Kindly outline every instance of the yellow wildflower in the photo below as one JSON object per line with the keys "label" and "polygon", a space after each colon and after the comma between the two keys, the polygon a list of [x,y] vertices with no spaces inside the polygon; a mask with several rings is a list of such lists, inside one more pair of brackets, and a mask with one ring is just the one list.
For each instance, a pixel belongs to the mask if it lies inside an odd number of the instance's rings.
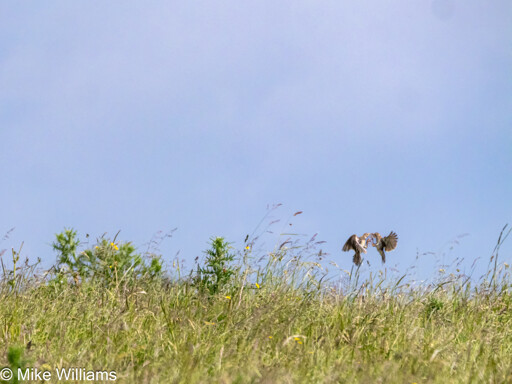
{"label": "yellow wildflower", "polygon": [[258,283],[257,283],[255,283],[256,288],[258,288],[259,290],[260,286]]}
{"label": "yellow wildflower", "polygon": [[250,246],[248,244],[245,248],[246,250],[250,250]]}
{"label": "yellow wildflower", "polygon": [[229,296],[225,296],[226,299],[231,300],[231,297]]}
{"label": "yellow wildflower", "polygon": [[301,339],[298,337],[294,337],[295,342],[296,341],[300,341]]}
{"label": "yellow wildflower", "polygon": [[99,249],[99,245],[98,247],[96,244],[95,249]]}
{"label": "yellow wildflower", "polygon": [[268,336],[269,339],[272,339],[274,337],[272,336]]}
{"label": "yellow wildflower", "polygon": [[118,246],[116,244],[112,242],[111,241],[111,245],[115,250],[119,250]]}

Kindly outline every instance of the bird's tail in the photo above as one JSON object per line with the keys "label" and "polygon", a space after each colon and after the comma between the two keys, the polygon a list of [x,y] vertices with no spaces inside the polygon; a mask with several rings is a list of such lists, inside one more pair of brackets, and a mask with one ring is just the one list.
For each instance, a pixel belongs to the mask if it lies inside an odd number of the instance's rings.
{"label": "bird's tail", "polygon": [[379,248],[377,249],[380,254],[382,259],[382,263],[385,263],[386,261],[386,255],[384,251],[381,249]]}
{"label": "bird's tail", "polygon": [[355,265],[360,266],[362,263],[362,259],[360,253],[356,252],[353,257],[353,261]]}

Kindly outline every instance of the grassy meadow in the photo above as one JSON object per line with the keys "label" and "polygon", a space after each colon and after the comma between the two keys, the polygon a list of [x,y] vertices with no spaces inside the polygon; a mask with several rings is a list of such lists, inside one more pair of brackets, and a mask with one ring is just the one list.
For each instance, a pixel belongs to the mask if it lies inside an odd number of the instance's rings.
{"label": "grassy meadow", "polygon": [[[339,280],[328,279],[319,260],[322,256],[314,239],[304,244],[290,243],[276,246],[272,251],[256,253],[254,242],[247,238],[243,249],[237,251],[221,238],[211,239],[211,245],[194,270],[185,272],[179,262],[164,267],[159,257],[150,253],[139,255],[130,243],[121,243],[114,239],[99,239],[96,245],[86,249],[80,245],[76,233],[69,230],[57,236],[54,247],[58,255],[55,268],[43,273],[29,263],[22,263],[19,250],[4,252],[2,259],[13,258],[13,269],[2,263],[0,287],[0,368],[32,368],[52,372],[52,382],[56,382],[55,370],[64,367],[78,367],[88,370],[115,371],[115,381],[125,383],[321,383],[512,383],[512,300],[508,265],[498,261],[499,242],[487,275],[477,282],[449,271],[439,276],[435,282],[423,285],[411,284],[406,276],[390,279],[384,274],[363,278],[355,268]],[[8,382],[24,382],[15,375]]]}

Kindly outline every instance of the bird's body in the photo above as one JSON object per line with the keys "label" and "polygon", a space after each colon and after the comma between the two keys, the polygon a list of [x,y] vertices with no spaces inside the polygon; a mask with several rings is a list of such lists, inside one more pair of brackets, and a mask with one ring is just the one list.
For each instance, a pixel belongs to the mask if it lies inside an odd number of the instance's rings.
{"label": "bird's body", "polygon": [[389,235],[383,238],[379,233],[373,233],[372,236],[373,240],[374,240],[372,245],[377,249],[382,258],[382,262],[385,263],[386,257],[385,251],[391,251],[395,249],[397,245],[398,237],[395,232],[391,231]]}
{"label": "bird's body", "polygon": [[372,235],[369,233],[365,233],[364,235],[359,238],[359,242],[362,247],[366,250],[368,248],[368,244],[371,239],[372,239]]}
{"label": "bird's body", "polygon": [[366,232],[363,236],[359,237],[355,234],[349,237],[349,238],[344,245],[342,249],[343,251],[347,252],[354,249],[355,253],[353,259],[354,264],[361,265],[362,261],[361,257],[361,253],[367,253],[366,249],[368,245],[367,243],[367,239],[370,234]]}

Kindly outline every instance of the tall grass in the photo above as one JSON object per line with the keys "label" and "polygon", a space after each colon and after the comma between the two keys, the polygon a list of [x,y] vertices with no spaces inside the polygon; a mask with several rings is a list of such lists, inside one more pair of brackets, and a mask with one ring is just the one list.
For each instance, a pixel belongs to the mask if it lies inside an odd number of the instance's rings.
{"label": "tall grass", "polygon": [[[37,274],[33,266],[16,261],[14,270],[4,270],[0,285],[0,367],[15,365],[50,370],[65,367],[79,367],[91,370],[115,370],[118,382],[141,383],[205,383],[210,382],[239,383],[254,382],[277,383],[303,382],[424,383],[512,383],[512,311],[511,280],[508,266],[498,261],[499,246],[507,233],[499,239],[487,276],[478,282],[455,274],[441,274],[434,284],[414,285],[404,276],[390,278],[383,273],[362,278],[358,269],[352,269],[342,281],[328,280],[323,267],[316,258],[321,256],[314,238],[304,244],[290,240],[279,244],[272,251],[255,255],[255,241],[248,239],[235,258],[229,280],[214,290],[199,289],[195,274],[183,275],[183,266],[176,260],[162,279],[148,278],[143,275],[106,285],[102,279],[87,278],[77,279],[58,271],[43,275]],[[8,352],[19,351],[17,362],[8,359]],[[61,283],[55,284],[57,273]]]}

